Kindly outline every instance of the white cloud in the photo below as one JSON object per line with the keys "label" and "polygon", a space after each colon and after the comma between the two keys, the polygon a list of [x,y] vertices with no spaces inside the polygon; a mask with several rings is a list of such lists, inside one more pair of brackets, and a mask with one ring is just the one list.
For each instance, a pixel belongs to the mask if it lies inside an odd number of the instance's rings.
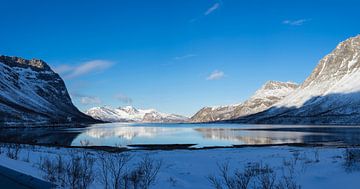
{"label": "white cloud", "polygon": [[88,74],[89,73],[101,71],[105,70],[109,68],[113,65],[113,62],[105,60],[91,60],[93,61],[88,61],[81,64],[75,66],[65,65],[61,65],[57,67],[54,68],[54,71],[64,76],[64,78],[73,78]]}
{"label": "white cloud", "polygon": [[86,105],[90,105],[101,104],[102,102],[100,98],[95,96],[91,96],[77,93],[71,93],[71,98],[77,99],[81,104]]}
{"label": "white cloud", "polygon": [[132,104],[133,100],[129,97],[123,94],[119,94],[121,93],[118,94],[114,96],[115,98],[116,99],[122,102],[123,103],[128,104]]}
{"label": "white cloud", "polygon": [[80,98],[80,103],[86,105],[101,104],[101,102],[100,98],[96,97],[86,96]]}
{"label": "white cloud", "polygon": [[222,4],[221,0],[219,0],[219,1],[215,3],[210,7],[201,15],[197,17],[190,20],[189,19],[189,23],[193,23],[196,22],[201,19],[209,15],[221,7],[223,3]]}
{"label": "white cloud", "polygon": [[288,25],[295,26],[300,26],[304,24],[306,22],[310,21],[310,19],[300,19],[296,20],[285,20],[281,23]]}
{"label": "white cloud", "polygon": [[191,58],[196,56],[198,55],[192,54],[186,54],[186,55],[174,57],[174,60],[181,60]]}
{"label": "white cloud", "polygon": [[61,74],[66,73],[74,69],[72,68],[74,67],[72,67],[68,65],[61,65],[56,67],[55,66],[54,70],[56,73]]}
{"label": "white cloud", "polygon": [[216,70],[212,72],[206,79],[207,80],[217,80],[223,78],[225,75],[223,71]]}
{"label": "white cloud", "polygon": [[219,4],[218,2],[214,4],[209,8],[207,10],[204,14],[206,16],[210,14],[219,8],[220,8],[220,2]]}

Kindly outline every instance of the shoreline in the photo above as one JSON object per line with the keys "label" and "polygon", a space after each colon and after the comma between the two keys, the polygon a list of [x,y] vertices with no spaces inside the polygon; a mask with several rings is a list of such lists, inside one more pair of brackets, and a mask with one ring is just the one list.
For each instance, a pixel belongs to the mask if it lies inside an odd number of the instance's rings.
{"label": "shoreline", "polygon": [[126,152],[142,150],[148,151],[152,151],[156,150],[165,151],[179,150],[196,151],[216,149],[233,149],[252,148],[256,148],[279,147],[296,147],[311,148],[315,147],[332,148],[343,148],[356,147],[360,147],[360,144],[352,145],[343,144],[339,143],[289,143],[269,144],[252,144],[254,145],[249,144],[226,146],[214,146],[196,147],[192,147],[197,144],[131,144],[123,147],[111,146],[73,146],[69,145],[49,144],[43,143],[45,144],[37,143],[22,143],[7,141],[0,141],[0,143],[5,144],[12,144],[27,145],[43,147],[49,147],[71,149],[82,149],[95,150],[109,152]]}

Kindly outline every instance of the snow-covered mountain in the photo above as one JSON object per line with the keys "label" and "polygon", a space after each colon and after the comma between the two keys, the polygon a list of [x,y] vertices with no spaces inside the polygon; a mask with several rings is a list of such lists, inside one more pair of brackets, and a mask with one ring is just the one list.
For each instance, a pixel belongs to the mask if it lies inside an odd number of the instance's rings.
{"label": "snow-covered mountain", "polygon": [[293,124],[360,124],[360,35],[359,35],[340,43],[331,53],[327,55],[321,60],[308,78],[304,82],[301,86],[285,98],[277,103],[270,109],[255,115],[244,117],[238,120],[238,122],[255,123]]}
{"label": "snow-covered mountain", "polygon": [[159,112],[154,109],[137,109],[131,106],[127,106],[123,107],[116,108],[106,107],[95,107],[90,109],[85,112],[88,115],[93,117],[93,118],[105,121],[112,122],[173,122],[171,123],[180,122],[184,122],[188,121],[188,118],[183,116],[172,114],[168,114]]}
{"label": "snow-covered mountain", "polygon": [[97,122],[94,119],[82,113],[73,105],[64,83],[60,76],[51,69],[44,61],[35,59],[29,60],[17,57],[2,56],[0,58],[0,116],[0,123],[48,123],[89,122]]}
{"label": "snow-covered mountain", "polygon": [[191,122],[209,122],[225,120],[234,119],[239,117],[248,115],[256,113],[263,111],[267,109],[277,102],[282,99],[295,90],[298,86],[297,84],[290,82],[284,82],[270,81],[265,84],[258,90],[255,93],[251,98],[242,103],[238,104],[225,106],[215,107],[207,107],[203,108],[199,111],[191,118]]}

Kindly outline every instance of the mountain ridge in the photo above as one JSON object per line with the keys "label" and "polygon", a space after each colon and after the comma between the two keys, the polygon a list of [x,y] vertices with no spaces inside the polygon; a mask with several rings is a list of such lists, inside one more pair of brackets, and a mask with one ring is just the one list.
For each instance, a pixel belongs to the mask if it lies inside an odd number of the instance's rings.
{"label": "mountain ridge", "polygon": [[188,118],[187,117],[174,114],[170,114],[159,112],[154,109],[138,109],[131,106],[120,107],[116,108],[112,108],[108,106],[101,107],[94,107],[89,109],[84,113],[92,117],[103,121],[114,122],[145,122],[143,123],[159,122],[174,123],[187,122]]}
{"label": "mountain ridge", "polygon": [[254,115],[245,116],[230,122],[265,124],[330,124],[351,125],[360,123],[360,34],[339,43],[331,52],[321,59],[310,75],[306,79],[293,93],[277,103],[273,107],[269,109]]}
{"label": "mountain ridge", "polygon": [[229,119],[233,119],[239,117],[255,113],[262,111],[266,109],[286,96],[291,92],[298,86],[296,83],[290,82],[268,81],[257,90],[250,98],[245,101],[241,103],[231,105],[212,107],[205,107],[200,110],[191,117],[190,122],[207,122],[220,121]]}

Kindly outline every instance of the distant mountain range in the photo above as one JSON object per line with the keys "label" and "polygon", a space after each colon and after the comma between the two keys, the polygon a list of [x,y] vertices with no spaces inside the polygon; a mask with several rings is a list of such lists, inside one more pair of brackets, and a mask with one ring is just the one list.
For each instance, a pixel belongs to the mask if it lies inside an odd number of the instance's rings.
{"label": "distant mountain range", "polygon": [[51,69],[44,61],[35,59],[29,60],[17,57],[0,56],[0,124],[6,124],[29,123],[79,123],[98,122],[98,121],[86,115],[78,110],[73,104],[63,81],[60,76]]}
{"label": "distant mountain range", "polygon": [[342,124],[346,125],[353,124],[360,124],[360,35],[341,42],[332,52],[324,57],[318,64],[310,76],[299,86],[278,82],[274,84],[275,90],[265,84],[253,97],[241,104],[214,108],[203,108],[191,118],[191,122],[208,122],[221,121],[243,123],[266,124]]}
{"label": "distant mountain range", "polygon": [[188,117],[172,114],[162,113],[157,111],[154,109],[137,109],[131,106],[126,106],[124,107],[115,108],[107,107],[95,107],[88,110],[85,113],[93,118],[109,122],[144,122],[148,123],[152,122],[163,123],[169,123],[188,122]]}

